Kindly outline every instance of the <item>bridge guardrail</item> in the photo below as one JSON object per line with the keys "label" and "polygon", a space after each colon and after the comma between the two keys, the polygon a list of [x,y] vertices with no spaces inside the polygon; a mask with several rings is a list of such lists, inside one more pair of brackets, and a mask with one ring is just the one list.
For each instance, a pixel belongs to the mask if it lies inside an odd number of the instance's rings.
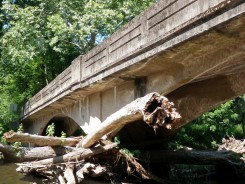
{"label": "bridge guardrail", "polygon": [[22,113],[24,115],[26,115],[32,111],[32,110],[37,108],[44,103],[50,99],[54,96],[58,95],[60,93],[66,88],[70,86],[71,81],[72,77],[71,72],[71,66],[70,66],[65,70],[52,81],[39,92],[27,102],[23,108]]}
{"label": "bridge guardrail", "polygon": [[230,3],[229,1],[219,0],[181,0],[167,0],[165,1],[160,1],[138,16],[118,31],[113,34],[107,39],[84,56],[82,62],[82,80],[86,80],[99,72],[138,55],[143,52],[159,45],[169,40],[174,36],[178,35],[181,30],[189,29],[189,25],[207,17],[214,12]]}
{"label": "bridge guardrail", "polygon": [[24,116],[45,103],[65,90],[69,88],[76,83],[85,81],[87,79],[109,68],[111,68],[147,51],[162,44],[163,43],[169,41],[174,37],[194,26],[199,21],[204,21],[215,12],[223,12],[219,10],[224,10],[229,7],[232,2],[238,3],[236,0],[166,0],[164,1],[160,1],[141,14],[116,32],[99,45],[83,56],[79,56],[67,69],[58,76],[53,81],[27,102],[23,109],[22,117]]}

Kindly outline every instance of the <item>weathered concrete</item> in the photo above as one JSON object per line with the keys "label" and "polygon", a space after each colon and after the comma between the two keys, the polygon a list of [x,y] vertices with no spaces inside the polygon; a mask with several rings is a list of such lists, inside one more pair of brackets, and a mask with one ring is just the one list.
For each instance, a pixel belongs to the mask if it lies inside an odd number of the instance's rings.
{"label": "weathered concrete", "polygon": [[[176,107],[183,117],[180,121],[175,124],[170,128],[177,130],[196,118],[202,114],[208,111],[217,105],[221,103],[245,93],[245,70],[244,72],[223,76],[221,76],[201,81],[193,83],[191,83],[179,88],[178,90],[174,91],[167,95],[175,104]],[[173,133],[175,132],[170,132]]]}
{"label": "weathered concrete", "polygon": [[[196,106],[189,106],[188,110],[183,110],[183,104],[194,99],[196,104],[200,99],[215,98],[209,102],[202,101],[204,108],[199,108],[198,115],[208,110],[214,105],[244,93],[244,90],[235,90],[232,82],[224,89],[235,92],[231,95],[227,94],[222,98],[207,91],[206,96],[196,97],[187,94],[195,94],[195,88],[200,89],[198,83],[213,86],[217,91],[222,88],[216,89],[213,80],[218,83],[245,70],[245,45],[245,0],[168,0],[160,1],[139,16],[87,54],[79,57],[60,75],[31,99],[23,109],[22,120],[27,131],[31,133],[41,133],[51,119],[57,117],[69,117],[81,126],[95,118],[102,120],[107,116],[139,96],[149,92],[155,91],[167,95],[176,102],[187,122],[196,117],[188,115]],[[186,90],[189,85],[193,91]],[[221,90],[216,94],[224,94]],[[181,99],[186,95],[185,100]]]}

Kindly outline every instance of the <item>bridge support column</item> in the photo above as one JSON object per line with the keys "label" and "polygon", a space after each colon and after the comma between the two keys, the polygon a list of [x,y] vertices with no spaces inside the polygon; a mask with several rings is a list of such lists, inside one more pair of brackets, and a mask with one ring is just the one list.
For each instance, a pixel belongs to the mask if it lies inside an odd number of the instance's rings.
{"label": "bridge support column", "polygon": [[134,92],[135,99],[139,97],[143,97],[146,93],[147,77],[138,77],[140,78],[136,78],[134,84],[135,87]]}

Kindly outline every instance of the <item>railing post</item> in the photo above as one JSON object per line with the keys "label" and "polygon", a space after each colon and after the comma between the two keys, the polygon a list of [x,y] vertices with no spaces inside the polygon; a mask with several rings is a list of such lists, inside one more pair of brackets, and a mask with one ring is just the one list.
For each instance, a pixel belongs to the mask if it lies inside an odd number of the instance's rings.
{"label": "railing post", "polygon": [[80,82],[81,80],[81,68],[82,56],[77,57],[75,60],[72,61],[71,68],[71,86],[74,86],[75,84]]}

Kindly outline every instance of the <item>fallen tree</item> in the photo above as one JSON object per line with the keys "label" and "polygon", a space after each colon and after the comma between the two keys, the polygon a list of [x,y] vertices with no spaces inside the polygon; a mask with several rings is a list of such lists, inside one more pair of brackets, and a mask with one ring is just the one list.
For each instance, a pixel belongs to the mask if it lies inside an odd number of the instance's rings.
{"label": "fallen tree", "polygon": [[90,147],[99,140],[106,134],[110,139],[112,137],[127,124],[141,120],[141,119],[150,126],[154,128],[154,130],[160,127],[167,128],[169,123],[172,123],[181,118],[179,114],[178,114],[173,106],[174,104],[166,98],[162,96],[157,93],[151,93],[141,98],[139,98],[127,105],[122,108],[108,117],[102,122],[100,127],[95,131],[85,137],[79,144],[79,146],[84,147]]}
{"label": "fallen tree", "polygon": [[72,147],[52,147],[48,146],[42,147],[32,147],[34,148],[21,147],[17,148],[13,147],[14,146],[0,144],[0,151],[4,156],[6,162],[15,162],[15,163],[31,161],[44,160],[42,159],[50,158],[66,154],[67,153],[71,152],[76,148]]}
{"label": "fallen tree", "polygon": [[[132,123],[138,120],[141,120],[150,126],[155,130],[159,128],[166,128],[168,124],[172,123],[180,118],[180,116],[173,107],[173,103],[169,102],[168,99],[156,93],[151,93],[143,97],[135,100],[110,116],[98,127],[98,130],[88,135],[81,141],[81,137],[75,138],[63,138],[43,136],[34,135],[22,133],[9,132],[4,135],[7,142],[18,142],[31,143],[38,146],[45,146],[34,148],[40,151],[38,152],[33,149],[28,151],[23,149],[19,150],[22,153],[19,159],[12,152],[4,153],[7,155],[12,155],[16,161],[23,161],[35,159],[35,161],[21,163],[16,171],[26,174],[35,173],[46,177],[55,179],[61,183],[67,182],[74,183],[74,181],[81,180],[84,174],[91,173],[91,168],[94,176],[98,176],[105,170],[100,168],[98,164],[92,162],[89,167],[82,166],[81,163],[85,163],[87,159],[89,159],[95,155],[101,154],[111,150],[113,155],[121,153],[115,148],[118,144],[114,143],[104,144],[104,142],[100,145],[101,138],[106,135],[107,140],[117,134],[117,132],[127,124]],[[121,157],[123,157],[135,167],[135,169],[142,178],[147,179],[151,179],[160,182],[165,181],[155,176],[146,170],[137,161],[130,158],[125,155],[121,154]],[[76,146],[66,153],[57,154],[57,146]],[[50,148],[54,150],[55,154],[50,150]],[[56,146],[51,148],[46,146]],[[41,153],[41,156],[36,153]],[[12,147],[10,150],[13,151]],[[93,163],[95,166],[92,167]]]}
{"label": "fallen tree", "polygon": [[20,160],[16,155],[16,151],[12,146],[0,144],[0,152],[3,154],[5,161],[10,162],[19,162]]}
{"label": "fallen tree", "polygon": [[[26,167],[33,168],[37,166],[38,167],[46,166],[48,165],[64,163],[69,162],[80,161],[84,159],[92,156],[98,154],[105,152],[117,146],[117,144],[115,143],[110,144],[105,146],[97,146],[93,148],[86,148],[88,149],[81,148],[75,149],[71,152],[58,157],[50,158],[38,161],[32,162],[28,165],[26,162],[24,165]],[[21,165],[23,164],[18,164]]]}
{"label": "fallen tree", "polygon": [[[190,151],[140,150],[140,155],[138,159],[134,158],[130,152],[124,152],[124,147],[110,141],[125,125],[131,124],[144,123],[153,130],[164,129],[169,128],[171,124],[179,120],[180,116],[176,111],[172,103],[166,98],[156,93],[150,93],[144,97],[137,99],[106,118],[98,127],[95,131],[87,135],[84,139],[79,138],[64,138],[41,136],[11,132],[5,134],[6,140],[10,142],[14,141],[31,143],[35,145],[41,145],[46,147],[26,148],[20,148],[21,156],[17,157],[14,153],[17,149],[10,146],[0,146],[0,150],[8,157],[18,162],[29,161],[18,164],[17,172],[24,174],[32,174],[44,176],[50,180],[47,182],[64,183],[71,183],[82,182],[87,176],[92,177],[102,177],[106,179],[113,180],[118,175],[122,175],[122,173],[128,173],[128,175],[136,175],[137,181],[140,177],[142,179],[153,180],[159,183],[169,183],[169,181],[157,176],[149,170],[145,169],[145,165],[156,162],[164,164],[204,164],[225,165],[229,164],[238,168],[243,165],[243,161],[241,157],[242,152],[226,151],[233,146],[226,146],[227,150],[218,152]],[[158,140],[149,140],[149,145],[153,144],[158,144]],[[120,171],[114,169],[115,163],[119,164]],[[147,140],[143,140],[137,145],[147,144]],[[64,146],[69,145],[74,147]]]}
{"label": "fallen tree", "polygon": [[4,138],[5,138],[7,142],[15,142],[30,143],[34,144],[37,146],[74,146],[78,143],[81,138],[82,137],[72,138],[66,138],[47,136],[33,135],[26,133],[19,133],[10,131],[4,134]]}
{"label": "fallen tree", "polygon": [[185,151],[181,150],[177,151],[169,150],[148,150],[150,151],[145,151],[141,153],[140,159],[145,161],[146,162],[154,162],[168,164],[180,164],[201,165],[228,165],[239,166],[243,165],[243,163],[241,159],[241,155],[235,152],[231,151],[215,151],[193,150]]}
{"label": "fallen tree", "polygon": [[115,143],[108,145],[101,147],[103,146],[99,146],[94,148],[86,148],[88,149],[80,148],[75,150],[69,153],[57,157],[45,159],[43,160],[26,163],[22,163],[18,164],[19,166],[16,171],[24,174],[29,174],[35,172],[41,173],[41,172],[45,171],[45,175],[47,170],[49,170],[54,165],[64,164],[72,162],[77,162],[79,163],[80,161],[92,156],[98,154],[105,152],[115,147],[116,147],[117,144]]}

